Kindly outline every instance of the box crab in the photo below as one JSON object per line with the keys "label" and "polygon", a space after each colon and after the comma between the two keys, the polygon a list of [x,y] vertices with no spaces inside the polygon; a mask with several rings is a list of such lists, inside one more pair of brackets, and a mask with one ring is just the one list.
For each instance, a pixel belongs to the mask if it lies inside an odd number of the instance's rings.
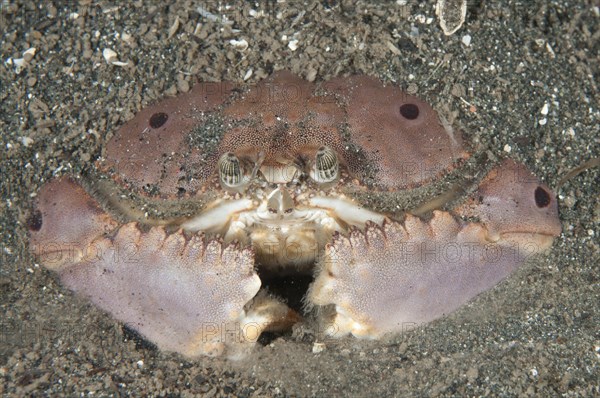
{"label": "box crab", "polygon": [[450,128],[426,102],[370,77],[356,76],[314,84],[283,71],[246,90],[227,83],[200,83],[189,92],[145,108],[116,132],[103,149],[102,156],[83,177],[63,176],[43,185],[29,221],[32,249],[45,267],[58,273],[63,284],[86,297],[163,349],[187,355],[237,355],[264,331],[288,329],[303,318],[263,284],[276,275],[308,275],[311,282],[304,292],[304,313],[316,313],[330,335],[375,338],[448,314],[481,292],[497,284],[533,254],[548,248],[560,231],[555,195],[521,164],[508,159],[493,163],[484,154],[470,155],[460,133]]}

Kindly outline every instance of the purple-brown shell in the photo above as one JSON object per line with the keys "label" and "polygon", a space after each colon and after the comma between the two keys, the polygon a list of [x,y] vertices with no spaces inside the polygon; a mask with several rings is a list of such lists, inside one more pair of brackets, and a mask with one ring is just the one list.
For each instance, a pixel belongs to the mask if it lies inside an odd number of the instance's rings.
{"label": "purple-brown shell", "polygon": [[214,172],[217,159],[227,152],[255,161],[259,153],[264,153],[266,165],[289,159],[300,161],[313,156],[320,147],[327,146],[335,150],[350,175],[371,188],[393,190],[418,186],[451,169],[457,161],[467,157],[460,133],[445,127],[429,104],[392,86],[384,86],[376,79],[364,76],[336,79],[320,84],[310,83],[288,72],[279,72],[249,89],[234,89],[230,83],[200,83],[188,93],[162,101],[139,112],[136,117],[121,127],[107,144],[101,169],[114,172],[115,178],[146,194],[168,196],[184,190],[192,194],[201,189]]}
{"label": "purple-brown shell", "polygon": [[[29,223],[32,249],[45,267],[58,273],[62,283],[134,329],[161,348],[192,357],[200,355],[243,356],[263,332],[288,333],[297,322],[320,322],[333,338],[349,335],[372,338],[403,331],[409,326],[441,318],[501,281],[533,255],[547,250],[561,230],[555,194],[523,165],[508,159],[490,165],[487,156],[469,152],[460,132],[447,125],[428,103],[368,76],[354,76],[313,84],[286,72],[280,72],[252,87],[237,87],[228,83],[199,83],[189,92],[146,107],[111,137],[94,169],[79,179],[69,175],[52,180],[40,190]],[[277,282],[283,277],[304,289],[291,291]]]}

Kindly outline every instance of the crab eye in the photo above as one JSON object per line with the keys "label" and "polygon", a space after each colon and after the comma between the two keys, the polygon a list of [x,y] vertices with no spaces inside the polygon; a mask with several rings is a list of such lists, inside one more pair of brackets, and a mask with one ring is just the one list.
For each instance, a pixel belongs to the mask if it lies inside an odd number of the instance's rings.
{"label": "crab eye", "polygon": [[316,152],[314,168],[311,172],[311,177],[319,183],[328,183],[333,181],[339,176],[339,165],[336,153],[330,147],[323,146]]}
{"label": "crab eye", "polygon": [[233,153],[229,152],[222,155],[218,162],[219,175],[221,184],[228,188],[236,188],[241,186],[244,182],[243,175],[243,171],[239,160]]}

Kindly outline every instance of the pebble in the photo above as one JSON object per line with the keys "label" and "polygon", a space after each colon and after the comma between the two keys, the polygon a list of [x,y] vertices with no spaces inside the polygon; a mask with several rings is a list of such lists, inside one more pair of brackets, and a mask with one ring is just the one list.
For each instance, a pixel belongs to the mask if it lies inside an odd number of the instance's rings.
{"label": "pebble", "polygon": [[29,147],[35,141],[32,138],[28,137],[21,137],[21,141],[22,143],[25,147]]}
{"label": "pebble", "polygon": [[189,91],[190,89],[189,83],[187,80],[183,79],[178,79],[177,82],[177,88],[179,92],[185,93]]}
{"label": "pebble", "polygon": [[291,51],[295,51],[298,47],[298,42],[300,42],[296,39],[295,39],[288,41],[288,47]]}
{"label": "pebble", "polygon": [[310,68],[307,73],[306,76],[306,80],[312,82],[314,82],[316,78],[317,74],[317,70],[313,68]]}
{"label": "pebble", "polygon": [[229,44],[233,46],[236,50],[240,51],[244,51],[248,49],[249,45],[249,44],[245,39],[237,40],[233,39],[229,41]]}
{"label": "pebble", "polygon": [[23,57],[26,62],[30,62],[33,58],[36,53],[36,48],[32,47],[33,48],[30,48],[23,53]]}
{"label": "pebble", "polygon": [[325,351],[326,347],[325,343],[314,342],[312,349],[312,353],[316,354]]}
{"label": "pebble", "polygon": [[469,382],[471,383],[475,382],[479,375],[479,371],[477,367],[472,367],[468,369],[466,373],[466,376]]}

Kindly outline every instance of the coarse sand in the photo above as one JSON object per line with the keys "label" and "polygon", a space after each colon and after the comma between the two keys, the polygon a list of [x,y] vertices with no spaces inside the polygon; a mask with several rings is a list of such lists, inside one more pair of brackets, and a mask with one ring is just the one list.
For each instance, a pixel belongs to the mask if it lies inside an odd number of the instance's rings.
{"label": "coarse sand", "polygon": [[578,164],[600,156],[600,10],[597,0],[470,1],[464,26],[451,36],[444,36],[434,12],[435,1],[260,1],[256,2],[136,1],[0,1],[0,215],[0,394],[6,396],[476,396],[600,396],[600,168],[594,167],[567,181],[558,192],[563,233],[546,255],[537,258],[505,281],[447,318],[382,341],[323,340],[315,330],[303,329],[264,341],[250,358],[237,362],[206,358],[191,360],[159,351],[127,331],[118,322],[61,286],[55,275],[40,267],[28,250],[26,221],[36,191],[53,176],[79,172],[98,157],[104,140],[147,103],[187,90],[196,81],[231,81],[253,83],[283,68],[312,80],[359,73],[373,75],[404,88],[427,100],[491,153],[510,156],[525,163],[551,187]]}

